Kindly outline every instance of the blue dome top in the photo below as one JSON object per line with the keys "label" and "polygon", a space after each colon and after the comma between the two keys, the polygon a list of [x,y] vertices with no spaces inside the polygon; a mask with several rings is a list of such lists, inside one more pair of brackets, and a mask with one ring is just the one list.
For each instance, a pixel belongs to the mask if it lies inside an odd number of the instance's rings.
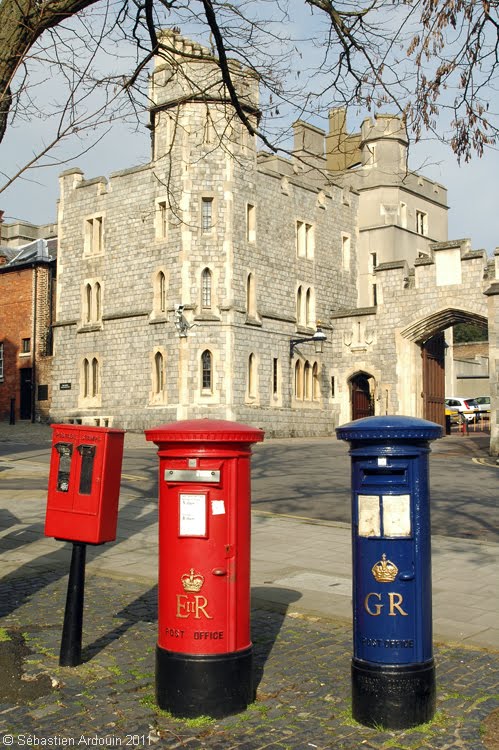
{"label": "blue dome top", "polygon": [[433,440],[443,436],[443,426],[430,421],[412,417],[393,415],[386,416],[374,416],[356,420],[340,427],[336,428],[337,438],[341,440],[381,440],[385,441],[402,440]]}

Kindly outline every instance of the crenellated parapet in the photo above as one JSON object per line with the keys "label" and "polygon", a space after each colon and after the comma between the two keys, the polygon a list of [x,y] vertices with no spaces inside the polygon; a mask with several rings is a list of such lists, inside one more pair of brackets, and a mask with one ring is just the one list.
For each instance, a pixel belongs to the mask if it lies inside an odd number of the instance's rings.
{"label": "crenellated parapet", "polygon": [[[155,67],[151,78],[150,91],[151,110],[170,109],[188,101],[212,104],[231,104],[230,92],[219,61],[212,50],[182,36],[175,30],[165,29],[158,34],[160,52],[155,58]],[[258,77],[254,71],[235,60],[228,60],[228,72],[242,108],[249,116],[259,116],[259,102]]]}
{"label": "crenellated parapet", "polygon": [[470,239],[462,239],[453,241],[430,244],[428,253],[422,253],[416,258],[412,267],[404,260],[381,263],[374,269],[378,295],[378,304],[386,303],[395,296],[403,295],[406,300],[409,294],[424,290],[438,288],[441,296],[447,291],[450,295],[455,295],[457,285],[463,290],[463,296],[468,291],[472,294],[478,290],[485,291],[491,280],[494,269],[484,250],[472,251]]}

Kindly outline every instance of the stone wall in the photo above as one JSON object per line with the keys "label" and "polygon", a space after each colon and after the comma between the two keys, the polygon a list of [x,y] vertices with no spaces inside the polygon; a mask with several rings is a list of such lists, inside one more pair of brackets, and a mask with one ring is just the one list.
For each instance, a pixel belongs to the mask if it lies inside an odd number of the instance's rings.
{"label": "stone wall", "polygon": [[437,285],[435,260],[430,258],[422,260],[412,269],[404,262],[382,264],[376,270],[376,279],[379,289],[378,306],[362,310],[335,311],[336,339],[339,345],[339,355],[336,359],[338,377],[342,390],[339,395],[341,423],[351,419],[348,381],[358,371],[366,372],[373,376],[375,385],[375,406],[377,414],[404,414],[423,417],[421,350],[420,345],[440,331],[456,323],[470,320],[486,322],[488,314],[486,291],[491,286],[490,265],[484,252],[471,252],[467,240],[459,243],[460,255],[453,260],[460,265],[458,274],[461,280],[459,284]]}
{"label": "stone wall", "polygon": [[[330,363],[334,357],[332,341],[326,342],[324,355],[315,356],[312,344],[301,345],[290,360],[290,338],[313,336],[318,318],[329,338],[330,309],[337,304],[351,307],[356,301],[356,226],[357,196],[332,185],[318,187],[318,177],[304,174],[289,161],[279,159],[278,168],[267,168],[265,160],[257,166],[255,143],[226,107],[212,102],[207,119],[207,104],[188,101],[178,107],[155,111],[155,159],[149,165],[86,181],[78,169],[62,174],[59,222],[59,263],[52,419],[111,424],[133,430],[173,420],[209,416],[237,420],[261,426],[271,435],[308,435],[331,434],[338,419],[338,408],[330,396]],[[314,391],[304,398],[295,398],[295,366],[298,359],[317,369]],[[309,251],[300,258],[297,251],[298,221],[310,228]],[[297,321],[297,296],[300,286],[304,300],[309,290],[311,312],[309,321]],[[208,350],[212,359],[211,388],[203,388],[201,356]],[[158,309],[157,279],[163,273],[167,292],[164,309]],[[211,304],[204,304],[202,283],[203,271],[210,271]],[[100,315],[89,317],[87,295],[95,295],[98,287]],[[342,258],[344,235],[350,238],[350,260],[347,268]],[[178,333],[178,305],[182,305],[181,321],[189,327],[185,338]],[[163,363],[164,384],[157,392],[157,362]],[[248,380],[251,356],[256,387],[250,392]],[[89,234],[101,231],[97,252]],[[218,140],[224,120],[228,138]],[[248,230],[249,205],[255,226]],[[98,383],[92,386],[94,365]],[[248,278],[253,299],[248,300]],[[212,215],[206,227],[206,210]]]}
{"label": "stone wall", "polygon": [[[298,152],[293,158],[257,155],[254,139],[235,117],[222,86],[211,103],[191,99],[172,101],[166,68],[160,67],[152,82],[153,162],[136,168],[88,180],[76,168],[62,174],[59,210],[58,286],[51,418],[112,425],[137,430],[178,419],[209,417],[233,419],[261,427],[271,436],[330,435],[336,425],[352,419],[350,384],[355,375],[368,377],[376,414],[423,415],[421,345],[437,333],[461,321],[490,321],[493,440],[497,441],[499,303],[493,269],[483,252],[472,252],[469,240],[435,243],[411,268],[404,259],[378,264],[372,274],[376,281],[377,305],[358,309],[358,194],[325,180],[321,169],[307,170]],[[312,337],[318,319],[327,338],[323,354],[316,354],[310,341],[298,344],[290,357],[290,339]],[[202,49],[193,45],[193,76],[175,77],[173,94],[188,81],[202,81]],[[242,77],[237,85],[247,85],[250,118],[256,119],[256,81]],[[322,165],[321,130],[313,128],[314,162]]]}

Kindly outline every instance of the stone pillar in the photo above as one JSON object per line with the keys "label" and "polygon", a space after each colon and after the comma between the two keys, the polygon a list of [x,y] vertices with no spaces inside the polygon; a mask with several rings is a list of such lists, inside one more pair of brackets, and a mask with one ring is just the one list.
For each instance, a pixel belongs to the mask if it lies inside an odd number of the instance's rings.
{"label": "stone pillar", "polygon": [[491,400],[490,411],[490,451],[491,455],[499,455],[499,426],[498,422],[499,406],[499,281],[494,281],[490,287],[485,292],[488,299],[488,324],[489,346],[489,376]]}

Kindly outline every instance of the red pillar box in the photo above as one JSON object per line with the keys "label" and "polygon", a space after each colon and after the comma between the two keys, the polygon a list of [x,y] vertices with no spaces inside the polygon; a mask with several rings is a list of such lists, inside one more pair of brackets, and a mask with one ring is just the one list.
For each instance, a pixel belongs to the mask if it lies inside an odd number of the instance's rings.
{"label": "red pillar box", "polygon": [[201,419],[182,421],[147,430],[145,438],[159,447],[159,547],[158,638],[156,657],[156,695],[158,706],[178,716],[189,717],[204,715],[220,717],[242,710],[253,700],[252,675],[252,647],[250,635],[250,457],[252,444],[263,440],[263,430],[230,421]]}
{"label": "red pillar box", "polygon": [[118,506],[124,438],[125,431],[116,429],[67,424],[53,424],[52,449],[49,478],[45,528],[45,535],[68,541],[96,544],[112,541],[116,539]]}

